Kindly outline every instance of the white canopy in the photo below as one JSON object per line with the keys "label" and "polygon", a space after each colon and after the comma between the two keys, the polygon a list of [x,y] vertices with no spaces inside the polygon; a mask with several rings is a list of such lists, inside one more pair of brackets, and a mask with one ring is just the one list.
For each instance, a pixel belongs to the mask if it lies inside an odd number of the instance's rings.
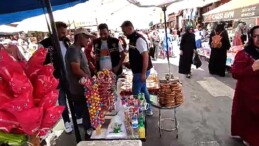
{"label": "white canopy", "polygon": [[140,7],[160,7],[166,5],[166,6],[176,2],[179,1],[183,1],[181,0],[151,0],[153,1],[149,0],[126,0],[129,1],[131,3],[132,3]]}
{"label": "white canopy", "polygon": [[0,25],[0,32],[9,33],[20,32],[20,30],[16,27],[5,25]]}
{"label": "white canopy", "polygon": [[[154,8],[141,8],[134,5],[125,0],[104,0],[106,1],[98,0],[91,0],[84,3],[79,4],[73,7],[62,10],[56,11],[53,13],[55,21],[62,21],[66,23],[71,23],[71,28],[75,28],[75,24],[82,24],[86,26],[90,26],[97,25],[97,23],[107,23],[110,28],[118,28],[124,20],[129,20],[133,22],[136,28],[148,28],[148,24],[152,21],[152,16],[156,16],[159,20],[159,13],[158,16],[154,14]],[[27,19],[26,19],[19,24],[18,28],[25,31],[39,31],[48,32],[45,15],[41,15]]]}

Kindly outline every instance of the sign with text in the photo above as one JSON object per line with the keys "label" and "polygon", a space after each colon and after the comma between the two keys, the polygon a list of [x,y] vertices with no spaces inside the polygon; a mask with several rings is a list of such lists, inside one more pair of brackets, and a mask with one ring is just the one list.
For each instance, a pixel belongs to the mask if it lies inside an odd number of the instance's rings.
{"label": "sign with text", "polygon": [[218,13],[212,14],[203,17],[205,22],[210,22],[221,21],[237,19],[248,18],[255,17],[259,16],[259,2],[258,4],[249,6],[248,7],[240,8],[228,11],[226,11]]}

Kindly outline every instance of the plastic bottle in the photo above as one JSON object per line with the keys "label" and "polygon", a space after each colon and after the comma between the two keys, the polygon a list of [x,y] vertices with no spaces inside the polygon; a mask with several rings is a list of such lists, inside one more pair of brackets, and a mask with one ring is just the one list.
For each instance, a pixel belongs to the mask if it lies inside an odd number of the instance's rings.
{"label": "plastic bottle", "polygon": [[137,116],[133,116],[132,119],[132,125],[133,133],[133,137],[138,138],[138,128],[139,124],[138,126],[138,120]]}
{"label": "plastic bottle", "polygon": [[145,128],[144,124],[143,117],[140,117],[139,128],[139,138],[143,139],[144,137],[145,139]]}

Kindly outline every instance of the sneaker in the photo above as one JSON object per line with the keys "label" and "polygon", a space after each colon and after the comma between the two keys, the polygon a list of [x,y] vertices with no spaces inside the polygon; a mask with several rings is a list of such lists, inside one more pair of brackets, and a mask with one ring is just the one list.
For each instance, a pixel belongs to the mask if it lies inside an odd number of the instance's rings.
{"label": "sneaker", "polygon": [[187,78],[191,78],[191,74],[187,74],[186,77]]}
{"label": "sneaker", "polygon": [[147,110],[146,113],[147,116],[153,116],[153,111],[151,110]]}
{"label": "sneaker", "polygon": [[77,123],[78,125],[82,125],[83,123],[83,119],[81,118],[79,119],[77,119]]}
{"label": "sneaker", "polygon": [[93,131],[93,129],[91,128],[87,130],[85,136],[85,140],[89,140],[91,138]]}
{"label": "sneaker", "polygon": [[66,133],[71,133],[73,130],[71,122],[65,122],[64,129]]}
{"label": "sneaker", "polygon": [[152,116],[153,114],[152,108],[151,107],[149,103],[148,106],[148,107],[146,111],[146,115],[148,116]]}

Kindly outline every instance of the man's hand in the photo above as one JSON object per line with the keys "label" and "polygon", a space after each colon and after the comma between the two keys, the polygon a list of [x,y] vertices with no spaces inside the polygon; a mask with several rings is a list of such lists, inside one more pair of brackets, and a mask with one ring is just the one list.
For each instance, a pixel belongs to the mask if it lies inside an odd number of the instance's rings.
{"label": "man's hand", "polygon": [[142,73],[141,76],[141,80],[142,82],[146,82],[146,73]]}
{"label": "man's hand", "polygon": [[259,69],[259,59],[255,61],[252,66],[253,70],[254,71],[258,71]]}
{"label": "man's hand", "polygon": [[120,66],[118,65],[112,69],[113,73],[116,74],[119,72]]}

